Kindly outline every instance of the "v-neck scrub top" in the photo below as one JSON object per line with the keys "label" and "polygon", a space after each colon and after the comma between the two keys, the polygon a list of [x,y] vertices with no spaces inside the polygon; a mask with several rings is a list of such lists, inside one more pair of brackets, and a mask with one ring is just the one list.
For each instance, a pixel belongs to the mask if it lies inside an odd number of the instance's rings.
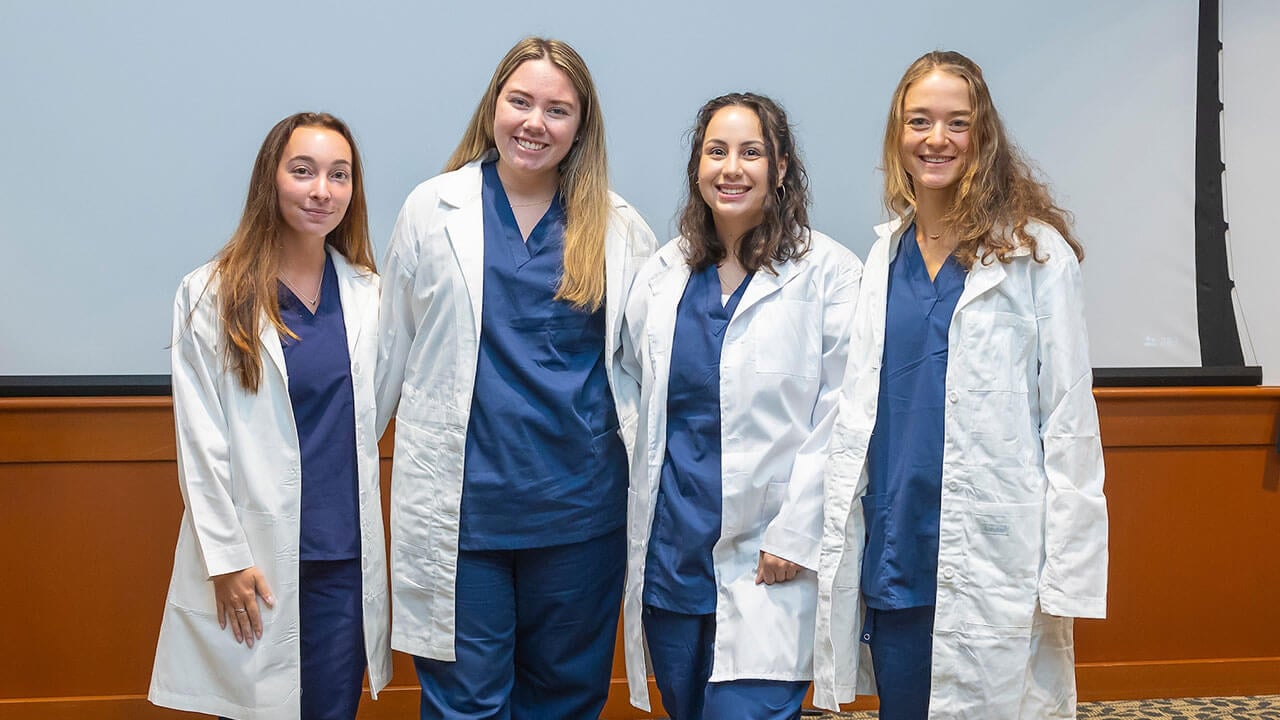
{"label": "v-neck scrub top", "polygon": [[862,571],[862,593],[869,608],[894,610],[935,604],[944,430],[944,401],[950,322],[965,284],[966,270],[950,255],[931,280],[916,240],[914,224],[903,234],[898,251],[889,268],[885,334],[877,416],[867,453],[869,483],[863,505],[867,526],[867,542]]}
{"label": "v-neck scrub top", "polygon": [[713,265],[691,274],[677,310],[670,363],[666,452],[661,474],[645,569],[644,604],[683,614],[707,614],[715,612],[717,594],[711,552],[721,533],[721,442],[720,363],[724,333],[751,279],[749,274],[723,304],[717,267]]}
{"label": "v-neck scrub top", "polygon": [[360,558],[357,454],[354,409],[354,397],[346,330],[336,270],[331,258],[326,254],[319,301],[315,315],[283,284],[279,285],[280,313],[285,324],[299,339],[280,336],[288,377],[288,387],[301,451],[301,521],[299,559],[304,561]]}
{"label": "v-neck scrub top", "polygon": [[525,241],[522,236],[493,161],[482,166],[484,269],[482,314],[475,384],[466,438],[459,543],[462,550],[497,550],[542,547],[585,541],[622,526],[625,521],[626,459],[606,374],[604,351],[605,311],[585,312],[554,298],[563,267],[564,210],[559,194]]}

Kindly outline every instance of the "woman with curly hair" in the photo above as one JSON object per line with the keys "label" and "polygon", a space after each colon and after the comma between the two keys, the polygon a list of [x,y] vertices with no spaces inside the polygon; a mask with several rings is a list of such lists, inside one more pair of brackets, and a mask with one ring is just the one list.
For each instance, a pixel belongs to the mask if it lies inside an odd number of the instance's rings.
{"label": "woman with curly hair", "polygon": [[797,718],[811,677],[823,462],[837,394],[846,363],[848,327],[861,266],[851,252],[809,227],[807,177],[783,109],[766,96],[732,93],[709,101],[698,113],[687,171],[687,199],[680,221],[681,236],[664,246],[640,271],[626,313],[624,368],[641,382],[639,429],[632,460],[628,520],[630,552],[624,610],[627,671],[633,705],[649,709],[644,656],[647,647],[664,708],[673,720]]}
{"label": "woman with curly hair", "polygon": [[877,228],[879,238],[869,254],[852,329],[853,348],[839,404],[826,482],[824,537],[820,569],[815,702],[831,708],[877,686],[883,720],[938,718],[1075,718],[1072,618],[1104,616],[1107,568],[1107,520],[1097,416],[1092,393],[1079,262],[1083,254],[1067,218],[1010,143],[979,67],[958,52],[930,52],[909,66],[891,103],[883,150],[886,206],[897,218]]}

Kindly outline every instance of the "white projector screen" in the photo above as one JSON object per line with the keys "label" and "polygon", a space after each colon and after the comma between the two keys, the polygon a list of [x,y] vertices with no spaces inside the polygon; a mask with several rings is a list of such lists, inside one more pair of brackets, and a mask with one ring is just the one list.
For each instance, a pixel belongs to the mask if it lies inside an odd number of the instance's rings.
{"label": "white projector screen", "polygon": [[151,0],[7,0],[0,8],[0,126],[6,169],[0,176],[0,376],[167,374],[171,297],[181,276],[215,254],[237,222],[254,153],[269,127],[284,116],[302,109],[331,111],[352,124],[364,156],[372,230],[380,258],[399,206],[413,185],[440,171],[500,57],[521,36],[538,33],[568,40],[587,58],[602,95],[614,188],[639,208],[661,238],[670,237],[687,153],[684,134],[701,102],[719,93],[745,89],[772,95],[788,107],[812,181],[814,225],[864,256],[882,211],[877,156],[890,94],[909,61],[931,48],[957,49],[982,64],[1011,134],[1049,178],[1061,203],[1073,212],[1088,255],[1084,267],[1094,366],[1199,366],[1194,284],[1193,169],[1197,9],[1196,0],[1085,0],[1052,4],[1004,0],[898,3],[817,2],[784,4],[747,0],[733,6],[672,0],[617,4],[580,0],[540,4],[533,13],[525,3],[335,2],[284,3],[238,0],[199,4]]}

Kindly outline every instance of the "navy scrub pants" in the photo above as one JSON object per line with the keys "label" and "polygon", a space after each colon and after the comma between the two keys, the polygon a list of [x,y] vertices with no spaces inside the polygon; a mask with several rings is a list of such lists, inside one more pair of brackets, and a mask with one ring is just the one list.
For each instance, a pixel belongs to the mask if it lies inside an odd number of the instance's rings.
{"label": "navy scrub pants", "polygon": [[879,720],[926,720],[928,716],[931,680],[932,635],[935,605],[897,610],[879,610],[867,608],[862,640],[870,645],[874,672],[880,700]]}
{"label": "navy scrub pants", "polygon": [[626,563],[626,529],[622,528],[584,542],[541,548],[494,551],[460,551],[457,560],[455,662],[413,658],[422,690],[420,717],[424,719],[471,720],[596,719],[607,700]]}
{"label": "navy scrub pants", "polygon": [[801,706],[810,683],[806,681],[777,681],[757,679],[740,679],[722,682],[708,682],[712,668],[715,628],[715,614],[693,615],[672,612],[651,606],[644,606],[643,617],[645,635],[663,705],[671,720],[798,720],[801,716]]}

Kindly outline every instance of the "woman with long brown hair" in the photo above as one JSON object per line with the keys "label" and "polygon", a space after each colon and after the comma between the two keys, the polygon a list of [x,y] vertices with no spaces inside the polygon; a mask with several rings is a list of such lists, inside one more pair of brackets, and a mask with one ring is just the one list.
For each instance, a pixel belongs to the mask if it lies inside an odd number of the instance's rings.
{"label": "woman with long brown hair", "polygon": [[637,388],[618,370],[621,317],[634,274],[657,242],[635,209],[609,191],[603,120],[594,84],[582,58],[565,42],[528,37],[515,45],[499,64],[445,173],[420,184],[405,201],[386,255],[378,375],[379,427],[396,417],[392,515],[394,616],[392,646],[413,655],[422,688],[422,718],[585,718],[598,716],[607,696],[624,569],[627,452],[634,439]]}
{"label": "woman with long brown hair", "polygon": [[896,219],[877,228],[878,240],[869,253],[852,330],[852,351],[841,397],[826,481],[815,703],[831,708],[876,684],[883,720],[1075,718],[1072,617],[1102,617],[1106,611],[1107,521],[1097,416],[1092,394],[1079,260],[1084,256],[1068,220],[1005,133],[979,66],[958,52],[930,52],[910,65],[893,96],[884,138],[885,204]]}
{"label": "woman with long brown hair", "polygon": [[673,719],[797,720],[811,676],[821,516],[823,459],[848,350],[847,334],[861,266],[851,252],[809,226],[807,176],[784,109],[767,96],[735,92],[712,99],[700,109],[692,134],[681,234],[652,257],[638,276],[627,311],[625,369],[641,381],[638,445],[633,458],[629,504],[630,552],[624,611],[627,669],[632,703],[647,710],[646,648],[666,713]]}
{"label": "woman with long brown hair", "polygon": [[240,225],[214,260],[185,277],[175,297],[172,375],[180,486],[185,504],[149,696],[158,705],[237,718],[355,718],[366,666],[373,695],[391,678],[385,555],[379,486],[372,369],[376,359],[378,284],[368,234],[362,168],[352,133],[342,121],[325,113],[300,113],[281,120],[259,148]]}

